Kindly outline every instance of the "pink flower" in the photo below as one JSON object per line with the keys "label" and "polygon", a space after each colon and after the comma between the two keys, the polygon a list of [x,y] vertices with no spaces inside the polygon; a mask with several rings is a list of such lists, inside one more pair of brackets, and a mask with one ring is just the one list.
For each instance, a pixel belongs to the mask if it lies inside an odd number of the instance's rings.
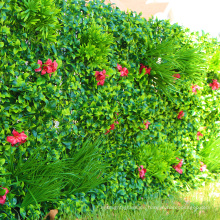
{"label": "pink flower", "polygon": [[203,134],[199,132],[197,132],[197,140],[199,140],[199,136],[203,136]]}
{"label": "pink flower", "polygon": [[42,71],[41,74],[42,75],[46,74],[47,73],[52,73],[52,68],[49,66],[44,66]]}
{"label": "pink flower", "polygon": [[40,60],[39,59],[37,63],[41,65],[40,66],[38,69],[35,69],[35,72],[40,72],[42,67],[42,61]]}
{"label": "pink flower", "polygon": [[111,131],[109,130],[114,130],[115,128],[115,127],[114,123],[109,126],[112,127],[108,130],[107,131],[105,134],[109,133]]}
{"label": "pink flower", "polygon": [[149,74],[150,75],[151,68],[147,68],[146,66],[145,70],[146,68],[146,73],[144,74]]}
{"label": "pink flower", "polygon": [[2,204],[2,206],[5,202],[6,198],[6,196],[9,192],[10,191],[6,188],[2,187],[2,189],[5,189],[5,194],[2,196],[0,196],[0,204]]}
{"label": "pink flower", "polygon": [[57,69],[58,65],[56,61],[56,60],[52,63],[51,68],[52,66],[52,72],[55,72]]}
{"label": "pink flower", "polygon": [[150,75],[151,68],[147,68],[147,66],[145,66],[142,64],[140,64],[139,74],[140,73],[141,73],[144,68],[145,70],[145,75],[148,74]]}
{"label": "pink flower", "polygon": [[110,131],[111,130],[107,130],[107,133],[106,131],[105,135],[109,133]]}
{"label": "pink flower", "polygon": [[103,86],[105,81],[105,78],[104,80],[101,80],[96,84],[99,85]]}
{"label": "pink flower", "polygon": [[211,88],[212,86],[212,90],[215,90],[219,88],[220,87],[220,83],[217,82],[217,80],[213,80],[212,78],[213,83],[208,84],[210,85]]}
{"label": "pink flower", "polygon": [[182,111],[180,111],[177,117],[179,119],[180,119],[184,116],[184,112]]}
{"label": "pink flower", "polygon": [[41,75],[43,75],[47,73],[52,73],[53,72],[52,69],[52,61],[53,60],[49,59],[45,62],[43,69],[41,73]]}
{"label": "pink flower", "polygon": [[97,70],[95,74],[96,78],[97,81],[104,80],[106,76],[105,75],[106,71],[104,70],[100,72],[98,71]]}
{"label": "pink flower", "polygon": [[207,166],[202,162],[200,160],[200,171],[202,171],[202,172],[206,170]]}
{"label": "pink flower", "polygon": [[197,85],[192,85],[191,89],[192,87],[192,92],[196,94],[197,94],[197,90],[196,89],[200,90],[201,88]]}
{"label": "pink flower", "polygon": [[173,167],[178,173],[182,174],[183,173],[183,169],[182,171],[181,167],[183,164],[183,159],[175,158],[181,161],[176,165],[173,165]]}
{"label": "pink flower", "polygon": [[20,133],[16,132],[18,131],[13,130],[12,134],[15,136],[8,136],[7,139],[8,142],[11,143],[12,147],[13,146],[18,143],[19,143],[18,147],[20,144],[27,142],[26,141],[27,136],[25,135],[24,131]]}
{"label": "pink flower", "polygon": [[139,167],[138,169],[139,173],[139,177],[142,179],[146,178],[145,177],[145,174],[147,170],[145,169],[143,169],[143,165],[140,165],[141,169]]}
{"label": "pink flower", "polygon": [[27,138],[27,134],[26,136],[23,130],[20,134],[21,141],[20,142],[18,146],[21,145],[21,144],[26,142],[27,140],[26,141]]}
{"label": "pink flower", "polygon": [[181,161],[174,167],[177,168],[181,168],[181,167],[183,164],[183,159],[180,160],[181,159],[177,158],[179,160]]}
{"label": "pink flower", "polygon": [[114,123],[109,126],[111,127],[110,130],[114,130],[115,128],[115,127]]}
{"label": "pink flower", "polygon": [[120,72],[122,70],[122,66],[118,64],[117,63],[117,68]]}
{"label": "pink flower", "polygon": [[176,79],[181,77],[180,74],[175,74],[172,76],[176,78]]}
{"label": "pink flower", "polygon": [[179,168],[174,169],[179,173],[182,174],[183,172],[183,170]]}
{"label": "pink flower", "polygon": [[149,129],[148,128],[151,123],[147,121],[146,123],[143,122],[145,126],[145,129]]}
{"label": "pink flower", "polygon": [[7,137],[7,141],[13,145],[11,146],[13,146],[18,143],[21,142],[21,139],[18,132],[14,130],[13,130],[12,134],[15,136],[9,136]]}
{"label": "pink flower", "polygon": [[[43,65],[42,62],[41,60],[38,60],[38,64],[40,64],[40,68],[36,69],[35,68],[35,72],[40,72],[41,70],[41,75],[43,75],[47,73],[49,73],[50,75],[51,77],[51,75],[50,73],[55,72],[57,69],[58,65],[55,60],[53,63],[51,59],[48,59]],[[43,69],[42,67],[43,66]]]}
{"label": "pink flower", "polygon": [[119,76],[128,76],[128,70],[125,66],[120,72],[121,72],[121,75]]}
{"label": "pink flower", "polygon": [[204,172],[206,169],[207,168],[206,165],[202,165],[200,168],[200,171]]}
{"label": "pink flower", "polygon": [[122,66],[118,64],[117,63],[117,68],[121,74],[120,76],[124,77],[122,76],[128,76],[128,69],[125,67],[122,68]]}
{"label": "pink flower", "polygon": [[106,74],[106,70],[104,70],[100,72],[98,71],[95,72],[96,80],[100,82],[97,83],[97,85],[102,85],[103,87],[105,80],[106,76],[109,76],[107,75]]}
{"label": "pink flower", "polygon": [[48,59],[45,63],[46,66],[51,66],[52,64],[52,60],[50,59]]}

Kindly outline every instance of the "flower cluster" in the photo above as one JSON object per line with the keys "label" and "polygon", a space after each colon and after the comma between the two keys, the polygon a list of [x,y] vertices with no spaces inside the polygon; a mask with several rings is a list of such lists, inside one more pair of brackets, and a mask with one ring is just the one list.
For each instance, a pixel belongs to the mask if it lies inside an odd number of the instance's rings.
{"label": "flower cluster", "polygon": [[[145,177],[145,174],[147,170],[143,168],[143,165],[139,165],[141,166],[138,168],[139,173],[139,177],[142,179],[146,178]],[[140,170],[140,168],[141,168],[141,169]]]}
{"label": "flower cluster", "polygon": [[106,71],[104,68],[104,70],[100,72],[98,71],[95,72],[96,80],[98,81],[97,85],[102,85],[103,87],[105,80],[105,78],[109,75],[106,75]]}
{"label": "flower cluster", "polygon": [[[145,129],[149,129],[148,128],[151,123],[147,121],[146,124],[143,120],[143,124],[145,125]],[[142,128],[141,130],[143,130]]]}
{"label": "flower cluster", "polygon": [[181,161],[176,165],[173,165],[173,167],[178,173],[182,174],[183,170],[182,171],[181,167],[183,164],[183,159],[175,158]]}
{"label": "flower cluster", "polygon": [[180,78],[181,77],[180,74],[174,74],[173,76],[175,79],[176,80]]}
{"label": "flower cluster", "polygon": [[192,85],[192,86],[191,89],[192,87],[192,92],[195,94],[197,94],[197,90],[196,89],[200,90],[202,88],[197,85]]}
{"label": "flower cluster", "polygon": [[41,70],[41,75],[43,75],[47,73],[49,73],[50,75],[51,77],[51,74],[50,73],[52,73],[56,71],[58,66],[57,61],[56,63],[56,59],[53,63],[51,59],[49,59],[43,64],[41,60],[38,60],[38,64],[40,64],[40,67],[37,69],[35,69],[35,72],[40,72]]}
{"label": "flower cluster", "polygon": [[148,74],[150,75],[151,68],[146,68],[148,67],[142,64],[140,64],[139,74],[140,73],[142,73],[142,70],[145,69],[145,75]]}
{"label": "flower cluster", "polygon": [[202,171],[202,172],[206,170],[207,167],[206,166],[203,162],[200,161],[200,171]]}
{"label": "flower cluster", "polygon": [[177,117],[179,119],[180,119],[184,116],[184,112],[182,111],[180,111]]}
{"label": "flower cluster", "polygon": [[25,135],[24,131],[20,133],[15,130],[12,131],[13,136],[8,136],[7,139],[8,142],[11,143],[12,147],[13,146],[18,143],[20,144],[17,146],[21,145],[21,144],[26,142],[27,136],[28,135]]}
{"label": "flower cluster", "polygon": [[111,131],[109,130],[114,130],[115,128],[115,124],[114,123],[119,124],[118,120],[117,122],[116,120],[115,122],[109,126],[112,127],[108,130],[107,131],[105,134],[109,133]]}
{"label": "flower cluster", "polygon": [[1,191],[3,189],[4,192],[5,190],[4,195],[1,196],[0,194],[0,204],[4,205],[3,204],[5,203],[6,197],[6,196],[9,192],[10,191],[6,188],[2,187],[1,189],[0,187]]}
{"label": "flower cluster", "polygon": [[199,140],[199,136],[203,137],[202,136],[204,135],[200,132],[197,132],[197,140]]}
{"label": "flower cluster", "polygon": [[217,80],[212,79],[213,82],[209,84],[210,86],[211,88],[212,86],[212,90],[215,90],[219,88],[220,87],[220,83],[217,82]]}
{"label": "flower cluster", "polygon": [[125,67],[122,68],[122,66],[118,64],[117,63],[117,68],[121,74],[120,76],[124,77],[122,76],[128,76],[128,69]]}

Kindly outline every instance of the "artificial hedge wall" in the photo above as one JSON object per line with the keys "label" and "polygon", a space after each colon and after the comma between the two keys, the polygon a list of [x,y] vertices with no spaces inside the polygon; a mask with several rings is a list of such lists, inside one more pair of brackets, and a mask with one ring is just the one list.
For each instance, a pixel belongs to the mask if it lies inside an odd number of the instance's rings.
{"label": "artificial hedge wall", "polygon": [[[219,130],[219,89],[212,90],[212,80],[219,80],[219,52],[217,40],[211,39],[205,35],[201,37],[175,24],[171,25],[168,21],[162,21],[151,19],[147,21],[136,14],[123,12],[99,1],[53,0],[33,0],[27,1],[7,0],[0,3],[1,32],[0,53],[0,109],[0,159],[1,169],[0,186],[9,190],[4,205],[0,206],[0,219],[16,219],[20,216],[29,219],[36,219],[44,216],[52,207],[68,214],[87,211],[107,202],[111,204],[118,203],[132,203],[159,193],[164,196],[181,189],[199,186],[207,176],[200,171],[200,159],[199,152],[206,140]],[[35,156],[37,150],[38,158],[48,159],[46,165],[69,159],[74,159],[74,154],[79,151],[86,157],[82,147],[89,135],[94,142],[99,136],[104,136],[101,147],[96,151],[89,154],[92,163],[96,164],[91,158],[98,158],[99,164],[92,179],[94,183],[90,189],[77,190],[76,185],[61,190],[51,202],[42,202],[32,198],[33,202],[25,206],[21,204],[29,192],[28,187],[9,170],[20,163],[25,164],[27,159]],[[84,167],[86,159],[79,161],[80,171],[84,173],[78,177],[83,184],[89,173]],[[173,167],[180,162],[177,158],[183,159],[181,175]],[[145,178],[139,178],[140,164],[146,169]],[[12,135],[13,130],[26,135],[24,139]],[[9,143],[16,140],[22,144],[17,148]],[[109,181],[101,184],[100,178]],[[102,177],[98,178],[100,174],[99,170],[103,170]],[[102,161],[106,163],[105,167],[100,165]],[[71,179],[68,175],[64,179]]]}

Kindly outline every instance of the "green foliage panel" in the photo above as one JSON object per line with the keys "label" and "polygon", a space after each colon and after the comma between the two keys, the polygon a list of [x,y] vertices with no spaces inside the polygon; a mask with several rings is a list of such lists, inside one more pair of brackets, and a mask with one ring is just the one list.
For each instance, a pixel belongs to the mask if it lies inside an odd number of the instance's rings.
{"label": "green foliage panel", "polygon": [[[19,215],[23,218],[37,219],[47,213],[47,209],[56,208],[67,213],[87,211],[107,202],[112,203],[131,203],[156,194],[167,195],[174,191],[186,188],[199,186],[204,180],[199,169],[201,158],[198,153],[203,146],[204,142],[211,138],[213,131],[219,132],[219,90],[212,90],[209,85],[213,79],[219,80],[218,42],[205,36],[200,36],[191,33],[176,24],[172,25],[167,21],[151,19],[147,21],[136,14],[123,12],[99,1],[90,2],[70,0],[65,1],[39,0],[24,1],[6,0],[0,4],[1,34],[0,51],[0,172],[0,186],[6,187],[10,190],[5,204],[1,208],[0,219],[15,218]],[[70,194],[61,193],[56,202],[30,204],[25,208],[21,207],[24,197],[30,194],[22,180],[10,180],[8,172],[11,165],[6,160],[16,149],[15,160],[24,162],[33,155],[37,148],[43,157],[52,163],[64,158],[71,158],[77,153],[88,136],[92,135],[92,142],[109,130],[99,151],[100,159],[111,166],[101,175],[105,178],[109,177],[109,182],[102,184],[86,193],[84,191]],[[27,142],[14,149],[6,139],[14,129],[20,133],[24,131],[28,137]],[[49,59],[57,61],[58,67],[54,73],[42,75],[34,70],[39,68],[38,59],[44,63]],[[103,86],[97,84],[95,72],[106,70],[106,76]],[[178,163],[177,157],[183,159],[183,174],[177,173],[172,166]],[[144,180],[140,179],[138,169],[141,164],[147,169]],[[117,64],[128,70],[128,76],[122,77]],[[151,69],[150,74],[145,74],[144,70],[139,72],[141,63]],[[195,95],[192,91],[192,84],[202,87]],[[180,111],[184,112],[182,119],[177,118]],[[197,139],[197,132],[204,134]],[[179,79],[172,76],[179,73]],[[150,123],[146,130],[146,122]],[[111,129],[114,122],[115,128]]]}

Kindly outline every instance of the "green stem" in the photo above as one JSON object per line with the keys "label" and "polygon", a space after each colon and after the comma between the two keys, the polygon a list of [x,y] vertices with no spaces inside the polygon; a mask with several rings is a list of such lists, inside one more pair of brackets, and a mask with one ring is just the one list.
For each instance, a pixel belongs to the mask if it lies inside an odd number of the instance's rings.
{"label": "green stem", "polygon": [[9,168],[10,166],[10,170],[12,174],[13,176],[14,174],[14,167],[13,162],[15,153],[15,149],[13,152],[13,148],[11,148],[10,157],[10,164]]}

